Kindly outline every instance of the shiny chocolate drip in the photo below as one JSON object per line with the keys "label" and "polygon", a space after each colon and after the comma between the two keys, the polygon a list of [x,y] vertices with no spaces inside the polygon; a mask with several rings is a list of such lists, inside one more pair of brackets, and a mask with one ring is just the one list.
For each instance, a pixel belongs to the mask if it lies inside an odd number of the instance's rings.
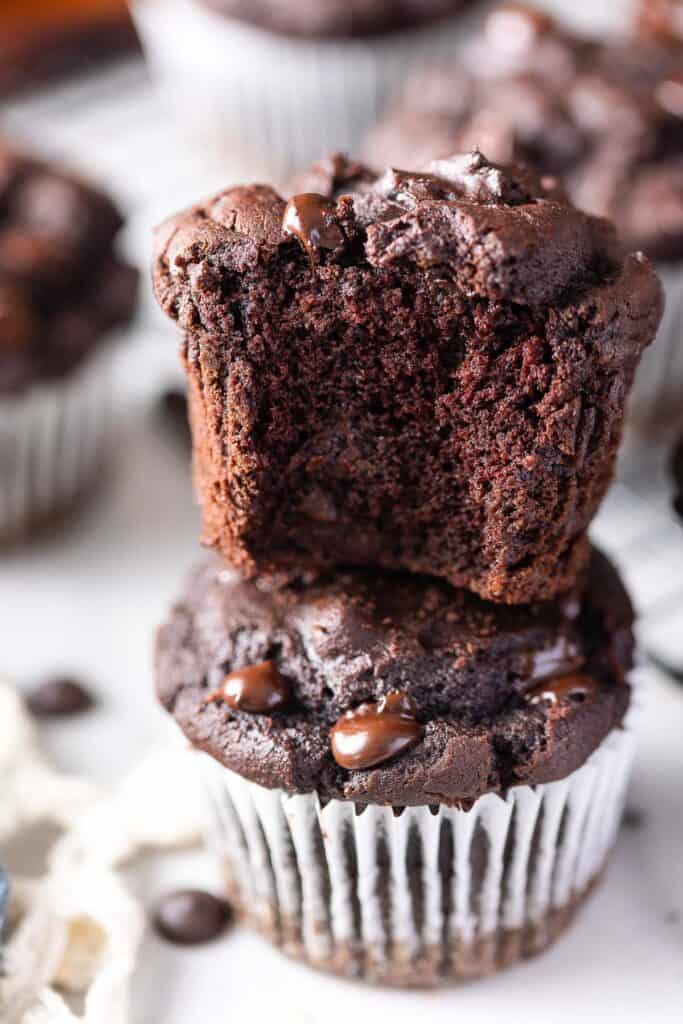
{"label": "shiny chocolate drip", "polygon": [[330,737],[332,753],[335,760],[341,767],[351,770],[368,768],[386,761],[406,751],[421,739],[424,727],[416,720],[414,706],[402,692],[393,691],[376,703],[365,703],[343,715],[332,729]]}
{"label": "shiny chocolate drip", "polygon": [[207,703],[223,701],[232,709],[254,713],[267,713],[280,709],[288,703],[291,697],[291,689],[289,683],[281,675],[271,660],[265,662],[233,671],[225,676],[219,688],[207,698]]}
{"label": "shiny chocolate drip", "polygon": [[336,204],[318,193],[302,193],[292,197],[288,202],[284,212],[282,226],[284,233],[296,237],[306,250],[313,265],[319,248],[333,249],[343,243],[344,237],[341,230],[333,219],[336,208]]}

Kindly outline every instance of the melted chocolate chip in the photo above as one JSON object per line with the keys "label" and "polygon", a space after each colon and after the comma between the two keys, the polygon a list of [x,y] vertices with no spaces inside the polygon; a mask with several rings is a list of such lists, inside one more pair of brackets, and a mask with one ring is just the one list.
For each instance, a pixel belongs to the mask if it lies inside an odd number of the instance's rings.
{"label": "melted chocolate chip", "polygon": [[210,695],[207,702],[223,701],[235,710],[257,713],[267,713],[280,709],[288,703],[291,697],[291,689],[289,683],[281,675],[271,660],[260,664],[246,667],[232,672],[225,676],[220,687]]}
{"label": "melted chocolate chip", "polygon": [[77,681],[67,678],[55,678],[45,682],[30,693],[27,699],[27,704],[31,714],[37,717],[61,717],[81,713],[91,708],[94,702],[90,693]]}
{"label": "melted chocolate chip", "polygon": [[335,204],[324,196],[316,193],[304,193],[293,196],[288,202],[284,212],[282,226],[284,233],[292,235],[302,243],[313,263],[318,248],[332,249],[343,243],[344,237],[339,227],[332,218],[336,209]]}
{"label": "melted chocolate chip", "polygon": [[423,731],[421,724],[417,722],[413,705],[405,695],[399,692],[392,692],[384,697],[377,703],[368,702],[348,712],[337,721],[330,734],[331,749],[334,759],[342,767],[348,769],[365,769],[384,762],[406,751],[421,739]]}
{"label": "melted chocolate chip", "polygon": [[226,902],[211,894],[198,890],[179,890],[165,895],[159,903],[154,915],[154,925],[159,934],[171,942],[184,945],[192,945],[211,941],[221,934],[231,919],[232,911]]}
{"label": "melted chocolate chip", "polygon": [[579,673],[568,673],[546,681],[527,692],[527,698],[531,704],[543,703],[553,705],[568,701],[581,702],[597,694],[599,690],[599,684],[590,676]]}

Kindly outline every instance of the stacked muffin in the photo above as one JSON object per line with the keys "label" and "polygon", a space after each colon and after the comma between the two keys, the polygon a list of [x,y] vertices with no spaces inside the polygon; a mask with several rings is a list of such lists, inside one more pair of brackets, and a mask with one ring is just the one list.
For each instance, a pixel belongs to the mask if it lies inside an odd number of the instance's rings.
{"label": "stacked muffin", "polygon": [[374,174],[339,158],[316,165],[288,201],[264,185],[232,188],[167,221],[158,231],[153,277],[159,303],[184,331],[182,354],[189,381],[196,484],[203,512],[203,539],[221,555],[196,570],[158,639],[158,695],[200,755],[212,800],[212,840],[225,868],[228,892],[244,916],[286,950],[316,965],[371,980],[421,986],[482,975],[542,949],[559,933],[599,877],[615,836],[632,755],[632,608],[616,572],[588,543],[585,533],[611,478],[626,398],[641,354],[656,332],[663,304],[656,274],[642,254],[624,255],[609,223],[576,211],[553,180],[473,154],[441,160],[422,171]]}
{"label": "stacked muffin", "polygon": [[651,431],[681,424],[683,405],[683,193],[683,44],[680,2],[644,4],[637,30],[607,40],[584,38],[528,4],[509,2],[492,10],[482,35],[462,57],[408,81],[402,96],[368,143],[368,159],[383,165],[410,166],[476,145],[496,160],[521,159],[542,173],[559,174],[573,201],[584,210],[614,219],[626,248],[643,251],[656,262],[667,291],[667,307],[657,346],[646,356],[630,407],[635,423]]}

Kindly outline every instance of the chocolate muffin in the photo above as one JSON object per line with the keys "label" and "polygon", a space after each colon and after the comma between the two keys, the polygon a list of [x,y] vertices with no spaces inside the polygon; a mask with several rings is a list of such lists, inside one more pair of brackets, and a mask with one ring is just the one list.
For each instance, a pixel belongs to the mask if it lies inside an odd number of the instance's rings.
{"label": "chocolate muffin", "polygon": [[659,262],[667,292],[667,312],[656,348],[646,359],[631,409],[643,426],[665,424],[681,415],[683,404],[683,350],[680,344],[683,239],[683,46],[665,45],[655,38],[618,38],[598,42],[574,34],[548,16],[524,4],[504,4],[489,16],[483,35],[459,66],[441,66],[407,84],[403,97],[372,136],[367,148],[368,159],[404,167],[476,145],[492,160],[523,160],[543,174],[559,174],[576,206],[614,220],[627,250],[640,250]]}
{"label": "chocolate muffin", "polygon": [[62,75],[100,65],[103,60],[135,48],[137,42],[126,0],[42,0],[4,0],[0,9],[0,95],[35,86]]}
{"label": "chocolate muffin", "polygon": [[427,985],[483,974],[544,948],[564,926],[603,868],[618,823],[630,756],[629,708],[633,642],[631,605],[613,568],[595,552],[579,587],[562,601],[516,608],[487,604],[471,594],[423,577],[373,572],[337,573],[306,586],[277,587],[245,581],[217,560],[197,569],[157,640],[158,696],[201,756],[214,803],[214,841],[225,864],[229,896],[247,918],[288,951],[329,969],[396,984]]}
{"label": "chocolate muffin", "polygon": [[323,153],[338,149],[355,151],[409,71],[446,57],[463,35],[465,11],[476,6],[472,0],[189,0],[134,0],[131,8],[153,71],[160,77],[176,111],[178,126],[199,159],[198,166],[211,187],[224,183],[226,166],[237,179],[282,183]]}
{"label": "chocolate muffin", "polygon": [[[575,210],[554,183],[517,167],[494,165],[477,153],[438,162],[421,172],[390,171],[374,181],[358,167],[338,162],[315,172],[324,194],[305,192],[286,200],[264,185],[232,188],[167,221],[157,233],[153,283],[162,309],[184,329],[183,358],[188,376],[197,487],[203,509],[203,538],[244,574],[321,572],[333,566],[378,566],[437,575],[495,601],[521,604],[569,590],[588,555],[585,532],[611,478],[625,402],[640,355],[655,333],[661,310],[660,286],[647,259],[623,255],[608,224]],[[344,191],[349,176],[357,191]]]}
{"label": "chocolate muffin", "polygon": [[425,23],[453,14],[472,0],[259,0],[258,4],[245,0],[200,0],[207,6],[225,15],[249,22],[269,31],[281,34],[306,38],[337,38],[366,36],[389,33]]}
{"label": "chocolate muffin", "polygon": [[102,463],[109,381],[107,344],[111,331],[132,319],[138,274],[117,256],[114,244],[123,218],[107,196],[70,173],[22,153],[6,142],[0,142],[0,485],[0,539],[5,540],[62,511],[87,484]]}

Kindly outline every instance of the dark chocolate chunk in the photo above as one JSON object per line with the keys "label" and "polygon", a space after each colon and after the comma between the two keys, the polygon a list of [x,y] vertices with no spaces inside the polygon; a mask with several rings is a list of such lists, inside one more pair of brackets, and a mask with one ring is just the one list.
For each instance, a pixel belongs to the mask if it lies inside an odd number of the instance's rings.
{"label": "dark chocolate chunk", "polygon": [[333,249],[343,243],[343,234],[333,219],[336,209],[336,204],[324,196],[314,193],[304,193],[292,197],[286,205],[283,217],[283,232],[297,237],[313,261],[317,252],[319,248]]}
{"label": "dark chocolate chunk", "polygon": [[414,706],[404,694],[397,691],[388,694],[376,703],[366,703],[345,713],[331,730],[330,739],[332,753],[336,762],[342,767],[349,770],[369,768],[392,759],[414,746],[422,736],[423,728],[416,719]]}
{"label": "dark chocolate chunk", "polygon": [[220,687],[207,698],[208,702],[223,701],[232,709],[255,713],[268,713],[279,709],[288,704],[291,696],[289,684],[280,674],[271,660],[258,664],[241,668],[226,675]]}
{"label": "dark chocolate chunk", "polygon": [[44,718],[57,717],[64,717],[81,713],[90,709],[94,705],[94,700],[90,692],[78,681],[68,677],[58,677],[46,681],[29,693],[27,701],[30,712],[36,717]]}
{"label": "dark chocolate chunk", "polygon": [[199,890],[180,890],[167,894],[159,901],[153,917],[155,928],[168,941],[181,945],[194,945],[209,942],[219,937],[226,928],[232,917],[232,912],[227,902],[207,892]]}

